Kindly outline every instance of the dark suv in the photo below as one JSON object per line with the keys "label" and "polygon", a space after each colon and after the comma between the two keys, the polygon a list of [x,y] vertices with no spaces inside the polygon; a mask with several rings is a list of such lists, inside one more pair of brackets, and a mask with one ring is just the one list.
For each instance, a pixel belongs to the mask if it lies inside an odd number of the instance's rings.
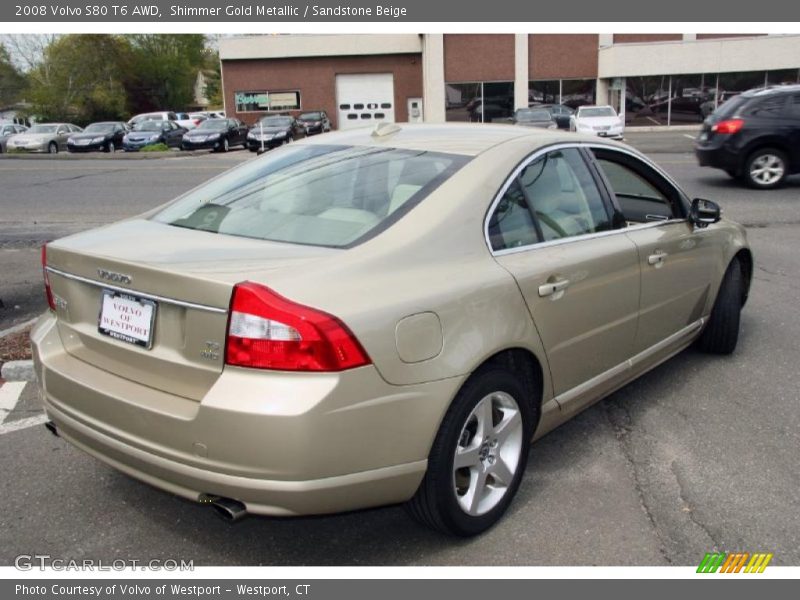
{"label": "dark suv", "polygon": [[695,152],[701,166],[709,166],[725,170],[731,177],[740,178],[756,189],[769,189],[780,185],[789,174],[800,172],[800,85],[787,85],[778,87],[747,91],[730,99],[723,104],[704,121],[702,130],[695,144]]}

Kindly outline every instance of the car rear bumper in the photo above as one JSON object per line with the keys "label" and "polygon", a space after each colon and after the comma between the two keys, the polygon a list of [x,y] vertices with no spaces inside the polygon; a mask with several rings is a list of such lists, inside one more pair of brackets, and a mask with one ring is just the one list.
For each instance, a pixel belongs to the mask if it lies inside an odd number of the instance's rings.
{"label": "car rear bumper", "polygon": [[402,502],[414,495],[427,467],[427,455],[441,419],[463,379],[459,378],[409,386],[388,385],[371,366],[338,373],[308,374],[266,372],[228,367],[200,402],[171,395],[122,378],[77,359],[64,350],[53,315],[47,313],[32,331],[34,362],[46,412],[66,440],[117,469],[154,486],[198,502],[210,495],[236,499],[251,513],[270,515],[322,514]]}
{"label": "car rear bumper", "polygon": [[726,170],[737,171],[740,166],[740,158],[738,154],[730,151],[724,146],[717,146],[703,147],[699,145],[695,145],[695,154],[698,160],[699,166],[706,166]]}

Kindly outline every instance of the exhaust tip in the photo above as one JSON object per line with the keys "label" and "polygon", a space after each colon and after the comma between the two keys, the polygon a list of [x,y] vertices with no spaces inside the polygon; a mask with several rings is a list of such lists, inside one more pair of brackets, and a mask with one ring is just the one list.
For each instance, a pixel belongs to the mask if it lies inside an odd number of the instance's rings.
{"label": "exhaust tip", "polygon": [[60,437],[58,431],[56,424],[52,421],[48,421],[44,423],[45,428],[52,434],[57,437]]}
{"label": "exhaust tip", "polygon": [[243,503],[233,499],[221,497],[216,497],[209,502],[214,509],[216,514],[226,521],[230,523],[236,522],[244,518],[248,514],[245,506]]}

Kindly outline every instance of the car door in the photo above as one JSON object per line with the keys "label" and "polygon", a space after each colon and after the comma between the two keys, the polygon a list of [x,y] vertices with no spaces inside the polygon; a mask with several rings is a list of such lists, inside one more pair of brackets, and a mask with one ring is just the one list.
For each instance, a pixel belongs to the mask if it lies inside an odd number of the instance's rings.
{"label": "car door", "polygon": [[657,351],[660,346],[666,354],[672,346],[679,345],[696,332],[709,299],[711,275],[718,258],[711,229],[696,229],[688,218],[688,202],[682,192],[656,168],[632,153],[607,147],[593,149],[594,158],[622,214],[627,221],[626,236],[636,244],[641,272],[640,310],[639,323],[633,352]]}
{"label": "car door", "polygon": [[635,339],[639,306],[639,260],[636,246],[624,233],[624,229],[615,229],[612,208],[603,195],[604,191],[582,151],[575,147],[562,147],[533,155],[517,169],[496,200],[487,227],[487,237],[496,260],[516,279],[545,348],[556,398],[565,412],[575,412],[603,392],[613,389],[624,377]]}
{"label": "car door", "polygon": [[800,94],[793,94],[788,104],[786,121],[788,126],[789,146],[792,150],[792,156],[790,156],[790,168],[792,172],[796,172],[800,171]]}
{"label": "car door", "polygon": [[66,144],[70,134],[70,129],[65,125],[60,125],[57,129],[55,140],[60,150],[66,149]]}

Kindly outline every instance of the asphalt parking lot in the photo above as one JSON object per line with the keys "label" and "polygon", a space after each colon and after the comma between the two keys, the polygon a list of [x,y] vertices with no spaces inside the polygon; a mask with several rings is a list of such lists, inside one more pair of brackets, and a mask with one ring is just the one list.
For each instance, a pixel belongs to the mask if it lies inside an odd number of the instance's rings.
{"label": "asphalt parking lot", "polygon": [[[706,356],[691,348],[585,412],[533,445],[521,490],[505,519],[483,536],[469,540],[452,540],[415,526],[398,506],[329,517],[287,519],[249,518],[232,526],[217,518],[210,509],[171,496],[122,475],[36,427],[13,426],[42,414],[32,385],[24,386],[17,401],[0,406],[0,492],[2,496],[0,564],[9,565],[18,554],[42,553],[64,559],[190,559],[200,565],[697,565],[708,550],[774,552],[773,565],[800,565],[800,343],[800,320],[796,315],[800,276],[800,177],[794,176],[783,189],[759,193],[740,186],[720,171],[699,168],[691,152],[690,133],[662,132],[629,135],[627,139],[670,172],[689,194],[719,201],[726,216],[746,224],[756,261],[751,297],[743,313],[739,349],[730,357]],[[38,246],[45,241],[142,212],[253,156],[239,150],[225,155],[206,155],[159,160],[0,160],[0,330],[27,320],[44,309]]]}

